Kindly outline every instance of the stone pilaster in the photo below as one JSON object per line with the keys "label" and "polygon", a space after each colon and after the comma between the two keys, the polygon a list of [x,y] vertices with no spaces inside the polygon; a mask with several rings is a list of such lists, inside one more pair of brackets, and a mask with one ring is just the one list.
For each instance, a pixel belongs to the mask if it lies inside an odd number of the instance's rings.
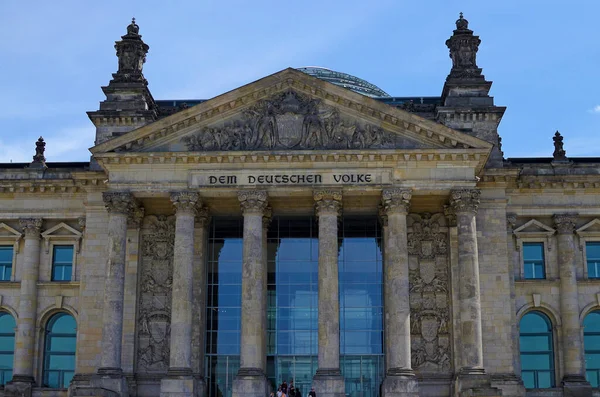
{"label": "stone pilaster", "polygon": [[335,190],[317,190],[313,195],[316,205],[316,214],[318,218],[319,253],[318,262],[318,310],[319,314],[318,331],[318,367],[313,382],[317,396],[324,397],[343,397],[345,393],[345,384],[340,369],[340,336],[339,313],[338,256],[338,222],[342,207],[342,192]]}
{"label": "stone pilaster", "polygon": [[391,396],[398,397],[419,396],[418,383],[411,366],[411,362],[409,274],[407,232],[407,215],[412,195],[411,190],[401,189],[387,189],[382,192],[382,212],[387,220],[384,235],[384,289],[385,335],[387,335],[385,347],[386,361],[386,375],[382,388],[382,396],[387,397]]}
{"label": "stone pilaster", "polygon": [[492,388],[483,366],[483,355],[479,269],[476,222],[476,215],[480,200],[480,191],[476,189],[459,189],[451,191],[450,198],[450,205],[456,217],[458,233],[458,272],[459,294],[459,323],[461,334],[459,357],[460,368],[456,378],[455,391],[458,396],[470,396],[474,390],[487,390],[485,396],[502,396],[501,390]]}
{"label": "stone pilaster", "polygon": [[[262,234],[262,246],[263,250],[262,255],[262,259],[264,268],[267,269],[264,273],[264,281],[265,285],[268,285],[268,258],[267,247],[268,231],[272,218],[272,208],[268,206],[265,210],[264,215],[262,219],[263,223]],[[263,361],[262,365],[266,370],[267,360],[267,354],[268,335],[266,331],[268,325],[266,315],[267,317],[268,305],[268,290],[266,287],[265,291],[265,295],[263,311],[265,318],[265,332],[263,332],[263,349],[265,353],[263,356]]]}
{"label": "stone pilaster", "polygon": [[264,339],[264,334],[266,330],[266,301],[267,293],[266,264],[263,260],[263,219],[267,206],[267,192],[257,190],[239,191],[238,195],[244,219],[243,242],[242,284],[241,338],[240,367],[233,385],[233,397],[263,397],[267,395],[268,385],[264,366],[266,353]]}
{"label": "stone pilaster", "polygon": [[42,225],[42,218],[28,218],[19,220],[24,233],[24,247],[23,251],[24,259],[21,274],[19,309],[19,316],[17,320],[17,328],[14,359],[13,379],[5,388],[7,396],[31,396],[31,389],[34,383],[34,353],[36,330],[37,306],[37,286],[40,257],[40,233]]}
{"label": "stone pilaster", "polygon": [[102,197],[109,215],[108,222],[108,257],[106,265],[106,273],[104,294],[103,315],[102,344],[100,363],[97,374],[92,380],[92,385],[97,388],[104,388],[118,393],[122,396],[128,396],[127,386],[121,366],[124,293],[126,254],[126,240],[128,224],[128,220],[137,206],[132,194],[128,192],[105,192]]}
{"label": "stone pilaster", "polygon": [[169,368],[166,378],[161,379],[161,397],[196,396],[196,380],[193,376],[192,365],[192,337],[193,303],[194,230],[197,208],[201,204],[198,193],[192,192],[176,192],[171,194],[171,200],[176,210],[176,214],[172,290],[171,326]]}
{"label": "stone pilaster", "polygon": [[565,396],[575,396],[580,397],[592,395],[592,388],[585,378],[585,369],[581,326],[580,328],[579,315],[578,290],[576,272],[575,257],[576,251],[575,247],[574,234],[577,217],[575,213],[554,214],[554,222],[557,230],[558,262],[560,281],[560,308],[562,323],[562,343],[564,362],[564,375],[562,382]]}

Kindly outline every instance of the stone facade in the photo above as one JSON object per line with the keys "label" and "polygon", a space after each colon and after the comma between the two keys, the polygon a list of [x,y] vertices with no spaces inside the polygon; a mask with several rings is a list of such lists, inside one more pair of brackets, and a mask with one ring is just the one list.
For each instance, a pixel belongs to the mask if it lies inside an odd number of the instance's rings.
{"label": "stone facade", "polygon": [[[416,104],[405,98],[392,106],[383,98],[371,98],[289,68],[200,104],[172,109],[151,97],[142,69],[148,49],[134,21],[116,46],[120,68],[104,91],[108,98],[89,116],[98,129],[91,163],[46,163],[43,138],[38,141],[32,164],[0,165],[0,247],[13,247],[12,274],[0,284],[0,310],[16,319],[13,376],[0,396],[202,396],[206,394],[205,365],[207,241],[211,215],[243,218],[243,240],[240,368],[232,380],[232,395],[267,396],[271,388],[267,380],[267,233],[271,216],[314,216],[318,223],[318,357],[313,383],[319,397],[338,397],[346,394],[340,355],[340,311],[338,282],[339,220],[349,214],[381,219],[383,260],[384,370],[379,392],[383,396],[600,396],[587,380],[582,323],[588,313],[600,309],[600,280],[592,277],[586,265],[586,242],[600,241],[600,159],[569,159],[557,132],[553,159],[503,159],[497,128],[504,112],[488,94],[491,87],[475,61],[480,41],[461,14],[448,45],[453,65],[440,99],[434,104]],[[532,310],[545,314],[552,321],[554,388],[525,390],[520,356],[519,321]],[[66,388],[47,388],[47,336],[49,320],[57,313],[69,313],[77,322],[74,376]],[[523,259],[524,243],[543,243],[545,278],[527,278]],[[60,282],[53,277],[53,246],[74,246],[71,275]]]}

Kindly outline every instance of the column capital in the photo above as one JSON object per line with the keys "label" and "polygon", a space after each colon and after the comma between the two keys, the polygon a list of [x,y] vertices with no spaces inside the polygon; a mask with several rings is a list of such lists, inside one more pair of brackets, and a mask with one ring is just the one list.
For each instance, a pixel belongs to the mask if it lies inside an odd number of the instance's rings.
{"label": "column capital", "polygon": [[444,214],[447,220],[448,224],[448,226],[452,227],[456,227],[457,223],[456,214],[453,208],[449,205],[444,205]]}
{"label": "column capital", "polygon": [[145,213],[145,209],[138,203],[134,201],[132,209],[128,217],[128,228],[138,229],[141,227]]}
{"label": "column capital", "polygon": [[20,225],[24,232],[25,238],[39,238],[42,225],[42,218],[20,218],[19,221]]}
{"label": "column capital", "polygon": [[479,189],[456,189],[451,191],[450,196],[450,205],[456,214],[467,212],[471,212],[476,213],[478,209],[480,202],[480,197],[481,193]]}
{"label": "column capital", "polygon": [[578,215],[577,213],[561,213],[555,214],[553,216],[554,223],[556,227],[558,234],[573,234],[574,232]]}
{"label": "column capital", "polygon": [[342,192],[339,190],[315,190],[313,193],[313,197],[316,203],[316,210],[317,216],[327,213],[332,213],[338,216],[340,215],[342,207]]}
{"label": "column capital", "polygon": [[393,188],[391,189],[384,189],[382,192],[382,204],[383,210],[386,215],[393,213],[398,213],[407,214],[410,206],[410,201],[412,197],[412,193],[410,189]]}
{"label": "column capital", "polygon": [[268,205],[268,196],[266,191],[258,190],[246,190],[238,192],[238,199],[240,203],[243,214],[250,213],[254,213],[263,214],[266,209]]}
{"label": "column capital", "polygon": [[106,208],[109,213],[128,215],[132,212],[134,208],[134,204],[135,200],[133,196],[130,192],[103,192],[103,198]]}
{"label": "column capital", "polygon": [[197,213],[198,207],[201,203],[198,193],[194,192],[186,191],[181,191],[179,192],[172,192],[170,195],[170,199],[177,213],[191,213],[195,215]]}

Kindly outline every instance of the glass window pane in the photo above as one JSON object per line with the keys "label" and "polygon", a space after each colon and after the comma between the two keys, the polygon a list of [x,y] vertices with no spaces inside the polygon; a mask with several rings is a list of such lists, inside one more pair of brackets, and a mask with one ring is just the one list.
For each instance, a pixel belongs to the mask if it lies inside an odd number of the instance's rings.
{"label": "glass window pane", "polygon": [[523,370],[547,370],[551,369],[551,364],[550,358],[548,354],[527,354],[521,353],[521,362]]}
{"label": "glass window pane", "polygon": [[593,335],[585,334],[584,337],[584,345],[586,352],[591,351],[599,351],[600,353],[600,335]]}
{"label": "glass window pane", "polygon": [[591,260],[596,260],[600,259],[600,242],[586,242],[586,254],[588,261]]}
{"label": "glass window pane", "polygon": [[531,243],[527,242],[523,244],[523,257],[525,261],[544,261],[543,252],[543,243]]}
{"label": "glass window pane", "polygon": [[44,378],[48,387],[57,388],[63,388],[69,383],[64,379],[71,380],[75,366],[76,328],[76,321],[71,315],[64,313],[58,313],[49,320],[46,336],[45,345],[44,372]]}
{"label": "glass window pane", "polygon": [[593,387],[598,387],[599,385],[599,372],[597,371],[591,370],[587,370],[586,373],[586,377],[589,382],[592,386]]}
{"label": "glass window pane", "polygon": [[55,245],[54,250],[53,257],[54,263],[72,263],[73,257],[73,245]]}
{"label": "glass window pane", "polygon": [[585,317],[584,322],[584,332],[588,333],[591,332],[596,332],[600,333],[600,311],[595,311],[590,313]]}
{"label": "glass window pane", "polygon": [[548,335],[543,335],[541,336],[521,336],[520,341],[521,351],[525,352],[548,351],[551,349],[550,342]]}
{"label": "glass window pane", "polygon": [[554,354],[553,350],[552,329],[550,321],[543,313],[534,311],[528,313],[523,316],[520,322],[520,353],[522,372],[522,377],[526,388],[544,388],[553,387]]}
{"label": "glass window pane", "polygon": [[538,377],[538,388],[549,388],[553,387],[552,377],[552,373],[549,371],[543,371],[537,373]]}
{"label": "glass window pane", "polygon": [[0,246],[0,263],[11,264],[12,264],[13,256],[13,247],[11,246]]}
{"label": "glass window pane", "polygon": [[51,354],[48,361],[49,361],[47,369],[54,370],[67,370],[75,368],[75,355],[55,355]]}
{"label": "glass window pane", "polygon": [[14,334],[16,325],[14,318],[10,314],[6,313],[0,313],[0,334]]}
{"label": "glass window pane", "polygon": [[527,371],[523,370],[521,375],[525,388],[530,389],[534,388],[535,386],[535,381],[534,372],[532,371]]}
{"label": "glass window pane", "polygon": [[520,325],[520,330],[521,334],[534,333],[546,333],[550,331],[549,321],[545,315],[538,312],[531,312],[524,315],[521,320]]}

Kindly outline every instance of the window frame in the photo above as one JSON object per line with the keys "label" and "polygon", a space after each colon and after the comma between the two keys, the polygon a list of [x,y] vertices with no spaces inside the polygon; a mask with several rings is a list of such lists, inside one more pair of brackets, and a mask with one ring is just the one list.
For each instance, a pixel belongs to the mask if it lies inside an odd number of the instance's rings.
{"label": "window frame", "polygon": [[[520,246],[521,250],[521,264],[522,280],[548,280],[548,272],[547,259],[548,255],[546,251],[546,243],[542,241],[535,240],[533,241],[522,241]],[[526,271],[525,267],[526,263],[533,262],[540,262],[537,260],[533,261],[526,261],[524,256],[525,252],[525,245],[531,245],[535,244],[537,245],[541,244],[542,248],[542,259],[543,277],[536,277],[530,278],[526,277]],[[533,273],[535,274],[535,264]],[[528,238],[523,240],[529,240]]]}
{"label": "window frame", "polygon": [[[585,321],[588,316],[595,313],[600,315],[600,309],[596,308],[596,309],[589,311],[583,318],[582,326],[583,330],[583,338],[584,360],[586,363],[586,380],[588,381],[587,372],[591,370],[587,368],[587,361],[586,357],[588,353],[588,349],[586,348],[585,341],[585,336],[587,335],[596,336],[600,338],[600,330],[586,333],[585,328]],[[591,354],[600,354],[600,350],[594,350],[590,349],[589,352]],[[596,373],[597,378],[600,380],[600,369],[593,369]],[[595,387],[600,387],[600,383]]]}
{"label": "window frame", "polygon": [[[0,283],[10,282],[14,280],[14,272],[16,255],[14,245],[6,244],[2,244],[0,241],[0,250],[7,248],[12,250],[11,254],[10,265],[11,270],[8,279],[1,279],[6,271],[0,271]],[[0,269],[4,270],[5,264],[1,262],[0,263]]]}
{"label": "window frame", "polygon": [[[516,238],[516,248],[519,253],[519,280],[549,280],[555,277],[549,265],[551,246],[551,237],[555,234],[556,230],[542,223],[535,219],[532,219],[513,231]],[[525,273],[523,251],[523,243],[543,243],[544,265],[545,279],[525,279]],[[532,228],[538,229],[533,231],[525,231]]]}
{"label": "window frame", "polygon": [[597,264],[597,268],[596,277],[590,277],[587,250],[588,252],[588,244],[598,244],[600,247],[600,239],[594,238],[588,238],[582,237],[581,240],[580,249],[583,253],[584,271],[584,278],[592,280],[600,280],[600,258],[598,258]]}
{"label": "window frame", "polygon": [[[46,256],[49,263],[46,263],[49,272],[47,280],[51,282],[72,282],[77,281],[77,273],[78,261],[81,245],[81,241],[83,237],[83,233],[77,230],[63,222],[62,222],[40,234],[43,237]],[[73,245],[73,256],[71,274],[71,278],[69,281],[53,280],[54,256],[54,245]],[[68,233],[66,234],[58,234],[60,231]]]}
{"label": "window frame", "polygon": [[[75,262],[77,255],[76,248],[74,245],[66,243],[67,244],[55,243],[51,243],[50,268],[50,282],[72,282],[74,277]],[[68,280],[54,280],[55,257],[55,253],[56,247],[72,247],[73,253],[72,252],[70,279]]]}
{"label": "window frame", "polygon": [[[76,361],[77,353],[77,339],[78,325],[76,317],[72,313],[65,311],[58,311],[49,316],[43,331],[43,352],[41,373],[42,387],[54,390],[63,390],[67,388],[61,387],[56,388],[49,386],[48,379],[48,371],[59,371],[59,380],[64,382],[64,372],[69,372],[71,371],[59,369],[60,370],[52,370],[48,369],[50,357],[54,355],[63,356],[73,356]],[[54,336],[64,337],[67,336],[71,336],[74,338],[75,352],[71,353],[63,352],[51,352],[48,350],[50,334],[52,335],[51,326],[59,318],[65,316],[70,316],[75,323],[75,330],[74,334],[58,333],[54,333]],[[73,374],[76,370],[76,364],[73,371]]]}
{"label": "window frame", "polygon": [[7,234],[3,235],[0,235],[0,246],[6,246],[13,245],[12,264],[11,275],[9,280],[4,280],[0,281],[0,283],[7,282],[15,282],[15,273],[17,260],[17,254],[19,253],[20,241],[23,236],[24,235],[13,228],[9,226],[4,223],[0,223],[0,231],[3,231]]}
{"label": "window frame", "polygon": [[[15,325],[12,333],[0,333],[0,336],[12,336],[14,340],[12,352],[13,357],[13,361],[11,369],[11,380],[13,375],[14,367],[14,359],[16,339],[16,329],[17,325],[15,316],[11,313],[5,310],[0,310],[0,317],[7,315],[12,318]],[[8,381],[2,382],[4,378],[4,370],[0,369],[0,373],[3,373],[0,376],[0,387],[4,387]],[[8,354],[8,351],[0,351],[0,353],[4,354]]]}
{"label": "window frame", "polygon": [[[524,336],[549,336],[551,340],[549,344],[551,348],[550,353],[550,370],[525,370],[526,372],[530,372],[534,371],[534,386],[538,381],[537,376],[537,372],[544,371],[549,371],[551,378],[550,388],[557,388],[556,378],[557,380],[557,344],[555,332],[555,327],[551,317],[546,313],[538,308],[534,308],[524,313],[520,318],[518,322],[519,340],[519,355],[521,378],[523,378],[523,372],[522,357],[523,353],[521,344],[521,340],[523,333],[521,326],[522,321],[525,316],[533,314],[540,316],[547,323],[549,330],[543,333],[528,333]],[[548,352],[536,351],[531,351],[524,354],[535,355],[548,354]],[[549,389],[547,388],[526,388],[526,390],[534,390]]]}

